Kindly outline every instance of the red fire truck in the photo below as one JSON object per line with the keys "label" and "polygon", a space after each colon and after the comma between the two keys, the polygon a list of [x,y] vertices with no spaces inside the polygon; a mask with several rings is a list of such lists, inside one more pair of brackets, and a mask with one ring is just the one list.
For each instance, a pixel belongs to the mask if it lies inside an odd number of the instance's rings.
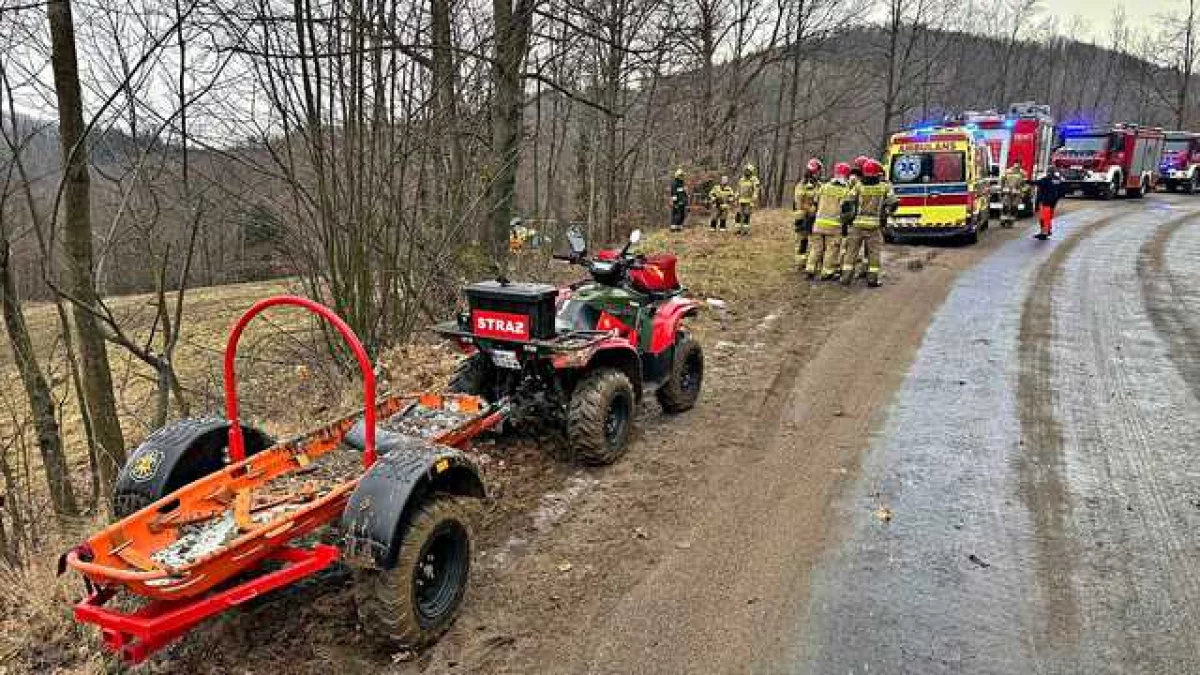
{"label": "red fire truck", "polygon": [[1170,191],[1181,190],[1189,194],[1200,192],[1200,133],[1182,132],[1166,132],[1164,148],[1159,166],[1159,181]]}
{"label": "red fire truck", "polygon": [[[966,111],[954,118],[952,123],[974,130],[976,136],[982,139],[990,149],[992,170],[1002,172],[1015,163],[1020,165],[1029,181],[1048,171],[1055,137],[1055,125],[1048,106],[1029,102],[1013,103],[1006,113]],[[993,181],[990,196],[990,206],[992,211],[999,211],[1001,207],[999,181]],[[1021,215],[1031,215],[1033,211],[1033,198],[1032,189],[1027,188],[1021,207]]]}
{"label": "red fire truck", "polygon": [[1138,198],[1153,190],[1157,179],[1157,171],[1164,144],[1164,134],[1160,128],[1142,127],[1130,124],[1116,124],[1104,126],[1063,126],[1061,146],[1053,153],[1053,165],[1062,173],[1069,190],[1107,199],[1120,195]]}

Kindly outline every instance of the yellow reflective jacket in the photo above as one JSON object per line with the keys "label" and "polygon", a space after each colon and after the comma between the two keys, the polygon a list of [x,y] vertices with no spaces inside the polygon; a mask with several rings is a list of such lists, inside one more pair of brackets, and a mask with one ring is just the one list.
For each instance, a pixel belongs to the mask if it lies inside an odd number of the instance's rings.
{"label": "yellow reflective jacket", "polygon": [[1021,192],[1024,188],[1026,179],[1023,169],[1019,166],[1013,166],[1006,171],[1002,179],[1002,189],[1007,192]]}
{"label": "yellow reflective jacket", "polygon": [[841,182],[831,181],[820,186],[817,195],[816,217],[814,225],[814,231],[823,234],[841,234],[841,227],[844,204],[852,203],[853,191],[851,187]]}
{"label": "yellow reflective jacket", "polygon": [[794,189],[794,195],[793,206],[794,216],[798,218],[813,214],[815,212],[817,203],[817,197],[821,184],[818,180],[810,178],[806,178],[797,183]]}
{"label": "yellow reflective jacket", "polygon": [[852,188],[854,194],[853,198],[856,202],[856,213],[853,225],[865,229],[871,229],[878,228],[881,223],[881,217],[897,202],[892,186],[888,181],[882,180],[880,182],[872,185],[860,182]]}
{"label": "yellow reflective jacket", "polygon": [[709,197],[714,206],[727,206],[731,204],[736,195],[732,186],[718,183],[712,187],[709,193]]}
{"label": "yellow reflective jacket", "polygon": [[752,176],[748,178],[744,177],[739,180],[737,194],[739,204],[749,204],[754,205],[758,203],[760,182],[756,176]]}

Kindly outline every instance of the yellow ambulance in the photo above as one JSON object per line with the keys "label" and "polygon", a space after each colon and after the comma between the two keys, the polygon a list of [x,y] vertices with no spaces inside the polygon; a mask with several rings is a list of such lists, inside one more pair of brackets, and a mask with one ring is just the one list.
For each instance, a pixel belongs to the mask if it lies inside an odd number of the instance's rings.
{"label": "yellow ambulance", "polygon": [[889,241],[915,237],[947,237],[976,242],[981,231],[987,228],[989,215],[989,186],[995,180],[988,146],[968,128],[934,127],[896,133],[891,137],[885,163],[899,203],[898,207],[885,223],[884,236]]}

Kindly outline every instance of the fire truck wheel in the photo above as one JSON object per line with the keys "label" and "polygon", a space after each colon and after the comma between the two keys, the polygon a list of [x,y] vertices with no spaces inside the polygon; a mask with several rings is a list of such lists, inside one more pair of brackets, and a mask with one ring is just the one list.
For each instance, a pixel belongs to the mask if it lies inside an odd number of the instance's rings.
{"label": "fire truck wheel", "polygon": [[396,563],[391,569],[368,568],[357,570],[353,591],[360,623],[364,631],[379,638],[394,641],[398,647],[416,649],[432,643],[448,630],[459,612],[468,585],[472,548],[472,533],[468,516],[468,500],[455,497],[437,496],[422,502],[405,520],[404,533]]}
{"label": "fire truck wheel", "polygon": [[1194,172],[1183,190],[1188,194],[1194,194],[1200,190],[1200,172]]}
{"label": "fire truck wheel", "polygon": [[567,413],[567,438],[570,449],[578,460],[586,464],[605,465],[613,463],[626,451],[636,412],[636,400],[633,387],[626,374],[615,368],[600,368],[593,371],[578,383],[571,397]]}
{"label": "fire truck wheel", "polygon": [[1138,188],[1127,188],[1127,196],[1131,198],[1141,198],[1149,192],[1147,179],[1143,176]]}
{"label": "fire truck wheel", "polygon": [[1118,196],[1121,182],[1119,175],[1113,178],[1112,182],[1100,191],[1100,198],[1104,200],[1110,200]]}
{"label": "fire truck wheel", "polygon": [[656,391],[656,396],[664,412],[670,414],[683,412],[693,407],[701,391],[704,366],[702,348],[686,333],[680,333],[675,346],[669,379]]}

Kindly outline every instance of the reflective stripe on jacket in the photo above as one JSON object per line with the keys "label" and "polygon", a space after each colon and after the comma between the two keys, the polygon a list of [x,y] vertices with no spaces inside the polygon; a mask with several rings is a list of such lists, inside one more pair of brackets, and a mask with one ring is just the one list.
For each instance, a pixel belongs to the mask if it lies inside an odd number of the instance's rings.
{"label": "reflective stripe on jacket", "polygon": [[814,230],[825,234],[841,234],[842,212],[843,206],[852,198],[852,189],[844,183],[834,182],[829,182],[824,184],[819,188],[817,198],[816,219],[814,225]]}
{"label": "reflective stripe on jacket", "polygon": [[759,193],[759,181],[756,177],[746,178],[744,177],[738,181],[738,189],[737,196],[740,204],[757,204]]}
{"label": "reflective stripe on jacket", "polygon": [[794,216],[799,217],[809,215],[815,212],[817,200],[817,196],[821,185],[818,181],[811,179],[805,179],[795,185],[794,192],[794,199],[793,204]]}
{"label": "reflective stripe on jacket", "polygon": [[854,225],[859,228],[872,229],[880,226],[881,217],[892,204],[897,203],[891,184],[885,180],[872,185],[860,183],[853,189],[857,200],[857,213],[854,220]]}

